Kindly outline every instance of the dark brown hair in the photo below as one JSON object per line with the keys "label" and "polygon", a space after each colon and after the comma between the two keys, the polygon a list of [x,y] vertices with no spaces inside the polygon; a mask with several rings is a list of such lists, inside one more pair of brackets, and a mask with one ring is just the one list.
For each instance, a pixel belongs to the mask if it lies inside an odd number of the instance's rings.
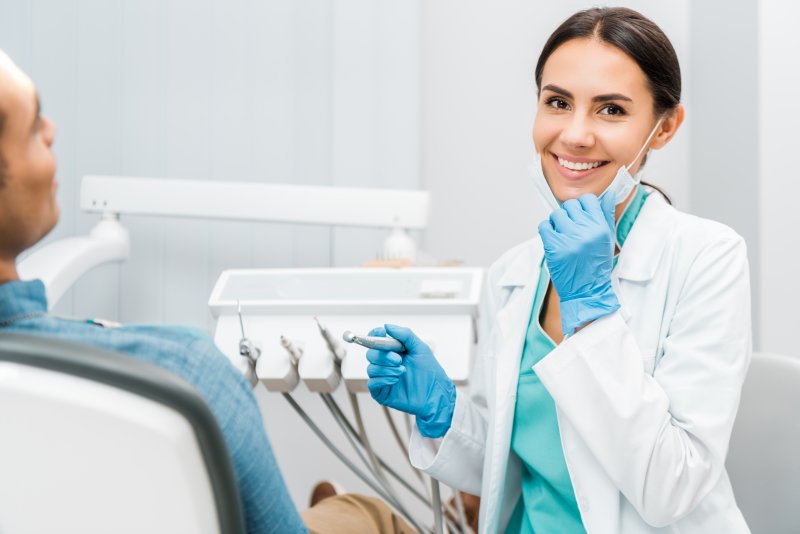
{"label": "dark brown hair", "polygon": [[558,47],[566,42],[576,38],[593,38],[619,48],[635,61],[645,74],[654,100],[654,114],[658,116],[673,109],[680,103],[681,89],[681,74],[678,59],[670,41],[657,25],[636,11],[626,8],[616,7],[612,8],[594,8],[577,12],[562,23],[552,34],[544,46],[537,63],[535,73],[537,89],[541,89],[541,79],[544,66],[547,60]]}
{"label": "dark brown hair", "polygon": [[[681,90],[681,72],[677,56],[669,39],[655,23],[632,9],[617,7],[593,8],[577,12],[564,21],[547,40],[539,57],[535,71],[536,90],[541,91],[541,79],[545,63],[557,48],[568,41],[578,38],[592,38],[614,46],[621,50],[634,60],[644,73],[654,100],[654,115],[658,117],[675,109],[680,104]],[[669,200],[665,193],[651,184],[646,184],[656,189]]]}

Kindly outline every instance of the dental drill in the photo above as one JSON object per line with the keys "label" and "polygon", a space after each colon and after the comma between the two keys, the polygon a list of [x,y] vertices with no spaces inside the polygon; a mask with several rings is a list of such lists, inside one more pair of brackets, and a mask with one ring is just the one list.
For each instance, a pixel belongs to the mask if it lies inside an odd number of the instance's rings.
{"label": "dental drill", "polygon": [[393,338],[389,337],[363,336],[358,336],[348,330],[343,333],[343,340],[348,343],[354,343],[368,348],[386,351],[401,353],[405,352],[405,347],[401,342]]}

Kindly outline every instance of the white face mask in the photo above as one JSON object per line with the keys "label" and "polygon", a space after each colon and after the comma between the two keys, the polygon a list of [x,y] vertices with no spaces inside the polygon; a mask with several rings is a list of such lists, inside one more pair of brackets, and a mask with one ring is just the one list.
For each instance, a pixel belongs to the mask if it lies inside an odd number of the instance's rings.
{"label": "white face mask", "polygon": [[[632,175],[629,169],[635,164],[646,148],[663,120],[663,115],[657,120],[656,124],[634,159],[628,166],[621,166],[613,180],[600,196],[609,193],[615,196],[615,204],[618,205],[624,202],[635,186],[639,184],[640,179]],[[561,203],[556,199],[544,174],[541,163],[541,157],[539,153],[536,153],[534,162],[532,166],[531,170],[538,193],[543,202],[554,211],[560,207]]]}

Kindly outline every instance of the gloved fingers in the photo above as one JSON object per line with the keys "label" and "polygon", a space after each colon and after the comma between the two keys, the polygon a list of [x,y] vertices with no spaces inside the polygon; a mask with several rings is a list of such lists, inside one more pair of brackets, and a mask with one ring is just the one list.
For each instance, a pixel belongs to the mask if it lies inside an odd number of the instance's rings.
{"label": "gloved fingers", "polygon": [[584,208],[581,203],[576,199],[569,199],[562,204],[562,208],[567,214],[572,221],[578,221],[584,218]]}
{"label": "gloved fingers", "polygon": [[370,394],[375,401],[383,405],[387,405],[388,400],[391,390],[390,386],[383,385],[376,383],[372,383],[372,380],[379,380],[377,379],[370,379],[367,384]]}
{"label": "gloved fingers", "polygon": [[394,385],[400,380],[399,377],[377,377],[368,379],[367,386],[373,397],[380,402],[380,399],[376,395],[377,392],[383,393],[382,397],[386,400],[389,396],[390,390],[389,388]]}
{"label": "gloved fingers", "polygon": [[603,214],[599,199],[594,194],[588,193],[581,196],[578,200],[581,206],[582,210],[595,220],[600,220]]}
{"label": "gloved fingers", "polygon": [[561,208],[556,210],[550,214],[550,221],[553,227],[557,232],[562,233],[572,226],[572,221],[565,210]]}
{"label": "gloved fingers", "polygon": [[400,365],[398,366],[383,366],[374,364],[370,364],[367,369],[367,373],[370,378],[389,377],[395,378],[401,376],[406,370],[405,366]]}
{"label": "gloved fingers", "polygon": [[385,328],[388,335],[401,342],[409,353],[414,352],[418,352],[420,349],[427,348],[427,345],[420,339],[414,333],[410,328],[390,324],[386,324]]}
{"label": "gloved fingers", "polygon": [[538,226],[538,232],[542,239],[545,244],[546,244],[552,241],[556,234],[556,233],[549,219],[541,222]]}
{"label": "gloved fingers", "polygon": [[379,326],[381,327],[376,327],[370,330],[367,335],[373,337],[386,337],[386,332],[384,328],[385,327]]}
{"label": "gloved fingers", "polygon": [[395,367],[402,364],[402,357],[396,353],[389,351],[383,351],[375,349],[369,349],[366,354],[367,360],[372,364],[384,366],[391,366]]}
{"label": "gloved fingers", "polygon": [[616,196],[610,192],[606,192],[600,200],[600,207],[604,217],[612,233],[614,233],[616,229],[616,225],[615,221],[616,215]]}

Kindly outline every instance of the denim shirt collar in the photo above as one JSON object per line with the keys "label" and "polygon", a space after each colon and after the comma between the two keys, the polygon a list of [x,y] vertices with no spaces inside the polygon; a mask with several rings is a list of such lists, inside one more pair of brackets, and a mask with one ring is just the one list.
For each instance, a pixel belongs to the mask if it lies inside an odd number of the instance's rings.
{"label": "denim shirt collar", "polygon": [[39,280],[25,281],[15,280],[0,284],[0,327],[29,316],[47,313],[47,302],[44,284]]}

